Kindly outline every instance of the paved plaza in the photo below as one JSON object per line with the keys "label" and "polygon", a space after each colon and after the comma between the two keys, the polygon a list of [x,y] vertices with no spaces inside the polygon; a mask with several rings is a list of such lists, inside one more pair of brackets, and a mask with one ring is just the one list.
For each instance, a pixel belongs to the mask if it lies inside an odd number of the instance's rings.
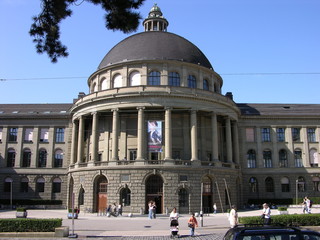
{"label": "paved plaza", "polygon": [[[170,234],[169,219],[167,215],[158,215],[156,219],[148,219],[147,215],[132,214],[134,215],[128,218],[127,214],[117,217],[108,217],[104,215],[99,215],[95,213],[87,213],[81,212],[78,219],[72,220],[67,218],[67,210],[28,210],[28,218],[63,218],[63,226],[69,226],[69,234],[75,233],[78,237],[78,239],[86,239],[90,238],[95,239],[126,239],[157,240],[170,239]],[[226,213],[217,213],[217,214],[204,215],[202,225],[199,217],[197,218],[199,226],[196,230],[196,236],[192,238],[189,235],[189,230],[187,226],[187,221],[190,216],[186,214],[181,215],[179,219],[180,230],[179,228],[180,239],[199,239],[204,240],[221,239],[225,233],[229,228],[228,218]],[[261,210],[252,210],[250,211],[239,211],[239,217],[246,216],[258,216],[261,214]],[[2,210],[0,213],[0,218],[15,218],[15,211],[8,211]],[[302,213],[302,208],[289,208],[289,214]],[[312,213],[319,213],[320,211],[318,208],[314,208]],[[273,210],[272,214],[276,215],[278,210]],[[5,238],[0,235],[0,239],[14,239],[12,238]],[[26,240],[29,238],[22,238]]]}

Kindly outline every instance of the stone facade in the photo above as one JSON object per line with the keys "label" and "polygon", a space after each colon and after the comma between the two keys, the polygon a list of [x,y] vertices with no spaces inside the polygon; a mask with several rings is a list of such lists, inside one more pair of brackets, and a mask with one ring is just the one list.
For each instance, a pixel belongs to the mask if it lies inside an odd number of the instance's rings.
{"label": "stone facade", "polygon": [[73,203],[83,211],[104,213],[109,204],[122,204],[124,212],[147,213],[149,200],[156,202],[158,213],[166,213],[174,207],[181,213],[204,211],[210,213],[215,202],[219,211],[225,211],[232,204],[242,207],[251,199],[285,199],[305,196],[320,197],[320,181],[318,163],[320,105],[278,104],[236,104],[231,93],[221,94],[223,80],[213,69],[210,63],[198,48],[182,37],[166,32],[168,24],[159,7],[154,6],[144,23],[146,32],[133,35],[119,43],[104,57],[97,70],[88,79],[89,94],[81,93],[73,104],[0,104],[0,200],[17,199],[62,199],[62,205],[70,207]]}

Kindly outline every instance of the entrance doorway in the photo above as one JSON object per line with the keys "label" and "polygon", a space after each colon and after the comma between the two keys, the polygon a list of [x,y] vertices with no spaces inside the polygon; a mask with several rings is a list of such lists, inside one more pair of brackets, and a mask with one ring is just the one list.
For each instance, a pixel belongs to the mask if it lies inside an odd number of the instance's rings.
{"label": "entrance doorway", "polygon": [[204,213],[208,213],[212,212],[212,208],[213,204],[212,199],[213,196],[212,191],[212,182],[210,178],[209,177],[205,177],[203,178],[202,187],[203,185],[202,194],[202,203],[203,209],[202,209]]}
{"label": "entrance doorway", "polygon": [[148,213],[148,203],[151,201],[155,202],[156,206],[156,213],[162,213],[163,211],[163,179],[158,175],[152,175],[148,177],[146,181],[146,198],[145,209],[145,213]]}
{"label": "entrance doorway", "polygon": [[101,213],[105,213],[106,211],[107,206],[108,202],[107,195],[107,188],[108,184],[107,179],[103,176],[101,176],[97,179],[96,184],[96,194],[95,192],[96,200],[96,211]]}

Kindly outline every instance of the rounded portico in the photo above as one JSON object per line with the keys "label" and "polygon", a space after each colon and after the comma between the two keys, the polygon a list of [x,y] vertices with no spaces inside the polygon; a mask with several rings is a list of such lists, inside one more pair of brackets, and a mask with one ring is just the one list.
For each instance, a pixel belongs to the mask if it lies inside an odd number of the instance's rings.
{"label": "rounded portico", "polygon": [[[167,209],[175,206],[186,212],[198,211],[201,205],[204,211],[210,211],[214,201],[218,202],[219,185],[224,193],[227,184],[227,193],[237,200],[236,187],[231,184],[237,181],[239,163],[237,123],[239,111],[232,98],[221,94],[223,80],[213,69],[207,58],[194,44],[176,34],[165,32],[168,22],[163,17],[160,8],[154,6],[151,10],[152,14],[144,22],[146,32],[133,35],[122,41],[109,51],[99,65],[98,70],[91,75],[88,80],[89,93],[78,98],[71,110],[73,125],[71,153],[71,161],[69,172],[73,190],[78,196],[81,208],[91,208],[95,211],[104,211],[106,204],[115,202],[123,204],[125,210],[136,212],[146,211],[149,200],[156,202],[158,212],[164,213]],[[152,27],[152,32],[148,26],[159,26],[164,20],[165,24],[159,29]],[[224,181],[226,176],[230,176],[230,186]],[[100,183],[95,179],[103,179]]]}

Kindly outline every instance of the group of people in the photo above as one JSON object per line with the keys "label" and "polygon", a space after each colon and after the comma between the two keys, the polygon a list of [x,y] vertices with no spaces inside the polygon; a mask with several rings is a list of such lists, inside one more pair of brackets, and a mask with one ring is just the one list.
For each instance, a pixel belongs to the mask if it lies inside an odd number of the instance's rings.
{"label": "group of people", "polygon": [[[190,218],[189,218],[187,223],[190,230],[190,236],[192,236],[193,237],[195,233],[195,228],[198,227],[198,223],[194,213],[191,213],[191,214]],[[170,221],[174,220],[178,220],[179,216],[179,215],[176,208],[174,207],[171,213],[170,214],[169,219],[170,217]]]}
{"label": "group of people", "polygon": [[109,205],[106,210],[106,211],[107,216],[112,216],[116,217],[120,215],[121,217],[122,213],[122,205],[120,204],[116,205],[116,203],[112,204],[114,205]]}

